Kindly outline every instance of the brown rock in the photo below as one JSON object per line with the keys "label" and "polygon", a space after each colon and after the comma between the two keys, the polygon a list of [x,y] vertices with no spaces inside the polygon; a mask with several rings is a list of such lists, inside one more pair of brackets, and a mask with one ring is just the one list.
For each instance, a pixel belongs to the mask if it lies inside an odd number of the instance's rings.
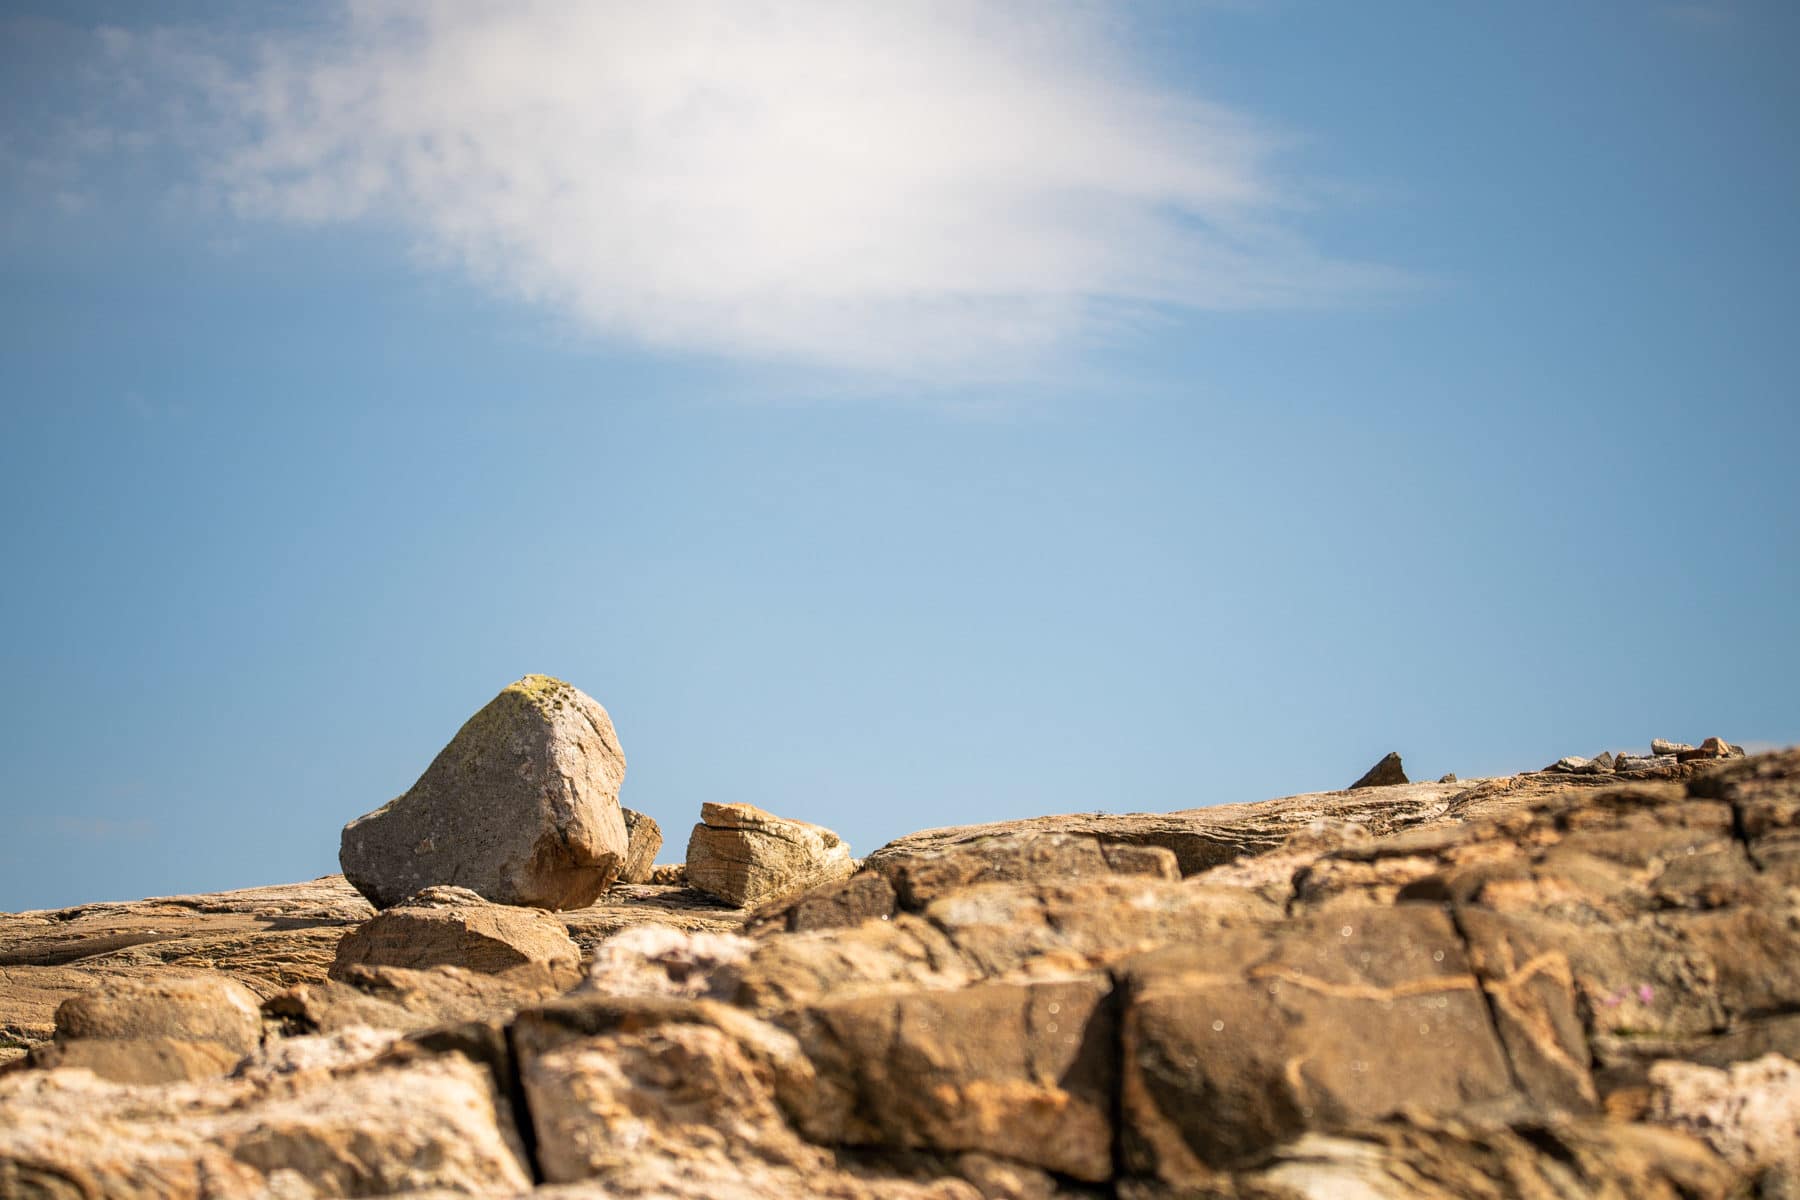
{"label": "brown rock", "polygon": [[1199,1183],[1221,1170],[1250,1166],[1277,1145],[1310,1129],[1327,1129],[1412,1108],[1449,1115],[1517,1098],[1507,1059],[1453,922],[1436,906],[1412,905],[1213,934],[1203,942],[1171,946],[1125,964],[1121,1043],[1124,1152],[1130,1169],[1175,1184]]}
{"label": "brown rock", "polygon": [[165,1037],[143,1037],[123,1039],[101,1039],[42,1044],[30,1051],[30,1065],[37,1069],[78,1068],[93,1072],[97,1077],[118,1083],[148,1085],[163,1084],[220,1076],[230,1071],[244,1056],[215,1041],[194,1041]]}
{"label": "brown rock", "polygon": [[401,967],[419,969],[437,966],[456,966],[480,973],[496,973],[529,963],[540,964],[575,983],[582,955],[561,921],[543,910],[488,903],[467,888],[435,887],[423,891],[363,923],[342,939],[329,974],[338,979],[353,965]]}
{"label": "brown rock", "polygon": [[640,884],[650,882],[656,859],[663,841],[659,825],[652,817],[624,807],[621,811],[628,838],[628,847],[624,863],[619,875],[619,881]]}
{"label": "brown rock", "polygon": [[1386,755],[1350,786],[1350,790],[1373,787],[1387,787],[1407,784],[1409,781],[1404,771],[1401,758],[1398,752],[1391,752]]}
{"label": "brown rock", "polygon": [[0,1077],[0,1195],[159,1200],[170,1197],[246,1200],[276,1196],[385,1195],[441,1188],[453,1192],[513,1195],[531,1188],[531,1177],[490,1073],[458,1055],[406,1062],[348,1061],[329,1051],[308,1066],[305,1056],[289,1056],[289,1070],[245,1072],[238,1077],[149,1088],[108,1083],[76,1071],[29,1072]]}
{"label": "brown rock", "polygon": [[296,986],[264,1002],[264,1014],[286,1035],[332,1034],[358,1027],[408,1032],[457,1022],[506,1020],[522,1008],[543,1003],[563,993],[570,985],[569,972],[532,962],[495,973],[477,972],[454,966],[423,968],[351,965],[338,978]]}
{"label": "brown rock", "polygon": [[856,869],[848,848],[834,832],[816,825],[779,817],[747,804],[706,804],[702,807],[702,822],[694,827],[688,847],[686,865],[689,886],[740,906],[754,906],[850,876]]}
{"label": "brown rock", "polygon": [[56,1011],[58,1041],[165,1037],[189,1042],[211,1041],[237,1057],[248,1054],[261,1043],[260,999],[237,981],[218,975],[169,976],[155,979],[124,979],[64,1001]]}
{"label": "brown rock", "polygon": [[1111,1178],[1114,1017],[1107,1001],[1111,984],[1102,976],[992,983],[954,990],[827,999],[806,1011],[799,1035],[824,1097],[802,1127],[811,1139],[828,1143],[985,1152],[1089,1181]]}
{"label": "brown rock", "polygon": [[1093,836],[1106,845],[1163,847],[1175,854],[1180,873],[1189,876],[1248,855],[1260,854],[1280,847],[1293,833],[1322,818],[1359,824],[1377,838],[1446,816],[1455,798],[1490,781],[1468,780],[1450,784],[1424,783],[1369,790],[1311,793],[1255,803],[1225,804],[1166,813],[1075,814],[927,830],[896,839],[869,855],[863,865],[889,874],[896,860],[1000,835],[1058,833]]}
{"label": "brown rock", "polygon": [[462,727],[410,790],[381,808],[352,821],[343,830],[339,860],[349,881],[378,907],[387,908],[429,886],[451,885],[469,888],[493,902],[561,909],[589,905],[617,876],[627,857],[628,842],[617,798],[626,763],[607,712],[591,698],[564,682],[534,674],[509,686]]}

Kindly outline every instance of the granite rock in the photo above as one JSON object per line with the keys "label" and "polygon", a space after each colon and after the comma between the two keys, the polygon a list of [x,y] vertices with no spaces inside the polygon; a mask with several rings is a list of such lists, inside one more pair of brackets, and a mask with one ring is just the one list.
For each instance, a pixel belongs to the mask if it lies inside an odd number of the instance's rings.
{"label": "granite rock", "polygon": [[386,805],[344,826],[339,857],[346,878],[379,908],[390,907],[428,886],[464,886],[495,902],[557,909],[578,908],[591,903],[618,875],[627,859],[628,841],[618,800],[626,762],[606,710],[578,689],[546,676],[532,675],[515,682],[468,720],[409,790]]}

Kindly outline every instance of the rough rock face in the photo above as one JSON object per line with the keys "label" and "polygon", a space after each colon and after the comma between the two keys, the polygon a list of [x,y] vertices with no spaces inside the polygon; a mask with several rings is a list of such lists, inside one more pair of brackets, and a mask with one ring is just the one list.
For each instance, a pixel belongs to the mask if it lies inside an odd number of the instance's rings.
{"label": "rough rock face", "polygon": [[341,940],[329,974],[338,979],[353,965],[416,968],[455,966],[492,975],[527,964],[540,964],[573,983],[579,971],[581,952],[559,919],[542,910],[492,904],[465,888],[435,887],[423,891],[363,923]]}
{"label": "rough rock face", "polygon": [[[1126,1200],[1475,1197],[1772,1198],[1800,1192],[1800,750],[1748,758],[1663,758],[1641,769],[1398,786],[1169,814],[1085,815],[920,833],[883,847],[861,871],[747,915],[672,889],[624,885],[592,908],[558,915],[592,964],[573,990],[537,961],[484,973],[463,965],[349,966],[265,1000],[262,1045],[227,1077],[129,1089],[31,1061],[0,1073],[0,1195],[297,1196],[485,1193],[579,1200],[620,1197],[1122,1197]],[[85,971],[76,941],[0,917],[0,955],[20,936]],[[68,1040],[162,1051],[150,1038]],[[121,976],[92,974],[94,996]]]}
{"label": "rough rock face", "polygon": [[816,825],[780,817],[750,805],[706,803],[702,809],[702,822],[694,827],[686,854],[688,886],[740,906],[753,906],[844,878],[856,870],[848,848],[834,832]]}
{"label": "rough rock face", "polygon": [[581,691],[556,679],[533,675],[512,684],[469,720],[405,794],[344,826],[339,859],[348,880],[378,907],[386,908],[429,886],[455,884],[498,903],[565,909],[590,905],[618,875],[627,858],[628,840],[617,799],[626,761],[606,710]]}

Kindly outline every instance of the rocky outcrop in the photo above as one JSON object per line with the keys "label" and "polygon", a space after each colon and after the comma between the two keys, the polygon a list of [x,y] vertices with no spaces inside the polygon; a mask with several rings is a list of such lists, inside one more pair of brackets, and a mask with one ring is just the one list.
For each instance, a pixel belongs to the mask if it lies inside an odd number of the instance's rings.
{"label": "rocky outcrop", "polygon": [[391,1195],[434,1189],[473,1194],[515,1194],[531,1188],[531,1174],[507,1104],[488,1071],[459,1055],[401,1057],[367,1053],[383,1043],[357,1036],[309,1053],[286,1051],[265,1067],[231,1078],[151,1089],[102,1082],[84,1071],[15,1072],[0,1081],[0,1197],[104,1196],[111,1200],[162,1200],[173,1197],[243,1200],[276,1196]]}
{"label": "rocky outcrop", "polygon": [[878,850],[859,872],[747,915],[669,887],[621,886],[592,911],[559,914],[591,965],[573,990],[535,960],[487,974],[464,966],[352,966],[267,999],[262,1044],[226,1078],[114,1091],[85,1070],[15,1069],[0,1078],[0,1194],[389,1195],[430,1188],[553,1197],[945,1197],[1111,1195],[1137,1199],[1445,1196],[1774,1197],[1794,1190],[1800,1082],[1800,750],[1751,758],[1677,758],[1628,773],[1552,773],[1341,792],[1185,813],[1061,817],[917,834]]}
{"label": "rocky outcrop", "polygon": [[344,826],[339,857],[347,879],[379,908],[389,907],[429,886],[463,886],[497,903],[565,909],[590,905],[619,874],[627,858],[628,842],[618,800],[626,762],[607,712],[590,697],[560,680],[534,674],[511,685],[468,720],[407,793]]}
{"label": "rocky outcrop", "polygon": [[706,803],[702,809],[702,821],[693,828],[687,850],[686,875],[688,886],[738,906],[754,906],[847,877],[856,869],[848,848],[834,832],[816,825],[777,816],[751,805]]}

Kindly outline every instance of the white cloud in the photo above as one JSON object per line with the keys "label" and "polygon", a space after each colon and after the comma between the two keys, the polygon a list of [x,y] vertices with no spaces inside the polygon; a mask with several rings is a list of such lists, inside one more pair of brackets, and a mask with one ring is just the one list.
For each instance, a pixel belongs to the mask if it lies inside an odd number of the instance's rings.
{"label": "white cloud", "polygon": [[948,379],[1010,374],[1169,310],[1229,310],[1327,303],[1385,281],[1385,273],[1321,256],[1290,228],[1296,209],[1270,166],[1276,139],[1240,114],[1146,81],[1104,8],[1062,0],[985,3],[920,0],[660,0],[656,3],[469,2],[352,4],[322,28],[267,38],[239,70],[207,72],[214,98],[234,122],[214,151],[213,179],[240,214],[308,223],[379,221],[489,285],[533,301],[590,332],[652,346]]}

